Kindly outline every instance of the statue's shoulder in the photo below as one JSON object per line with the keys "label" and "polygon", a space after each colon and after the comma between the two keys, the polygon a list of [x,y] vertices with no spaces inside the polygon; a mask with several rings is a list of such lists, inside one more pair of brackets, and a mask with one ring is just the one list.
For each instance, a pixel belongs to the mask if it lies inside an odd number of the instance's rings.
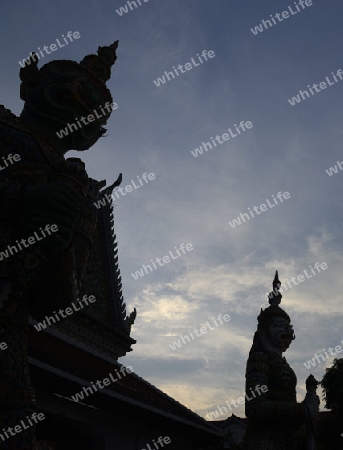
{"label": "statue's shoulder", "polygon": [[36,141],[30,136],[22,125],[20,119],[8,109],[1,105],[0,106],[0,153],[2,157],[11,153],[16,153],[20,154],[22,162],[36,159],[39,152],[39,148]]}
{"label": "statue's shoulder", "polygon": [[22,124],[20,118],[18,117],[9,110],[2,105],[0,105],[0,131],[2,140],[7,136],[19,136],[19,134],[25,135],[25,128]]}
{"label": "statue's shoulder", "polygon": [[64,163],[64,158],[51,145],[40,133],[23,123],[19,117],[18,117],[2,105],[0,105],[0,155],[4,156],[11,152],[20,154],[22,162],[53,165],[57,167]]}
{"label": "statue's shoulder", "polygon": [[17,125],[19,122],[19,118],[3,105],[0,105],[0,122],[10,125],[13,124],[13,125]]}

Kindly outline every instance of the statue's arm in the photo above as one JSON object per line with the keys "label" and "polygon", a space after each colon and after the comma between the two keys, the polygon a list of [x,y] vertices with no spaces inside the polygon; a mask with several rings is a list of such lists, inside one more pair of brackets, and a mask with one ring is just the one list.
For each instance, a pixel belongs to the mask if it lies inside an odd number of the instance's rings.
{"label": "statue's arm", "polygon": [[[262,352],[257,352],[249,357],[247,365],[246,378],[246,396],[251,399],[248,401],[246,397],[245,408],[246,417],[250,419],[263,420],[279,420],[288,418],[297,421],[302,421],[305,417],[305,407],[303,403],[292,402],[273,400],[269,399],[268,393],[269,387],[269,363],[267,355]],[[261,386],[267,386],[262,391]],[[253,396],[255,393],[256,397]]]}

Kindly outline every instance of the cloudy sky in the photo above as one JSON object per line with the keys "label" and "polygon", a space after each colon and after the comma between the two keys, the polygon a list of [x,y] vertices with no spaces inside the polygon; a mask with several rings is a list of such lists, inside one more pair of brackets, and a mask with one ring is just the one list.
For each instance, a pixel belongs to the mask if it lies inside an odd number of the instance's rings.
{"label": "cloudy sky", "polygon": [[[343,81],[331,74],[343,68],[341,19],[343,6],[339,0],[314,0],[312,5],[296,8],[291,0],[257,2],[253,0],[141,0],[141,6],[118,14],[125,0],[32,0],[2,4],[1,49],[2,69],[0,75],[1,102],[19,115],[24,104],[19,97],[19,62],[32,51],[55,42],[69,31],[78,31],[82,37],[41,60],[40,64],[56,59],[80,59],[119,38],[118,59],[108,85],[118,106],[108,122],[108,133],[92,149],[82,154],[90,176],[112,183],[122,171],[124,188],[145,173],[154,173],[155,179],[117,198],[115,211],[123,289],[129,312],[136,306],[138,315],[131,334],[137,341],[132,353],[120,361],[133,367],[135,372],[204,417],[219,405],[244,395],[245,365],[257,322],[256,318],[277,268],[282,282],[306,273],[313,274],[284,292],[282,305],[292,317],[296,338],[286,355],[298,378],[298,400],[305,398],[305,378],[312,372],[320,381],[333,356],[309,370],[303,364],[317,353],[340,344],[343,339],[342,320],[342,190],[343,164],[329,175],[326,171],[342,160],[342,106]],[[191,153],[204,142],[229,131],[235,136],[196,157]],[[158,87],[153,81],[180,65],[191,63],[191,69]],[[202,325],[206,333],[174,350],[169,345]],[[160,266],[155,262],[183,244],[191,243],[193,249]],[[264,210],[234,227],[228,222],[262,204]],[[137,279],[131,275],[153,260],[157,268]],[[292,106],[288,100],[307,89],[313,92]],[[251,32],[272,14],[276,25]],[[213,319],[220,314],[228,314],[231,320],[215,327]],[[239,134],[233,126],[242,122],[251,121],[252,127]],[[205,50],[214,52],[215,56],[200,64],[198,57]],[[290,9],[295,12],[281,22],[274,15]],[[327,270],[310,271],[316,262],[327,264]],[[280,192],[290,194],[276,204],[272,198]],[[244,407],[240,406],[231,411],[244,418]]]}

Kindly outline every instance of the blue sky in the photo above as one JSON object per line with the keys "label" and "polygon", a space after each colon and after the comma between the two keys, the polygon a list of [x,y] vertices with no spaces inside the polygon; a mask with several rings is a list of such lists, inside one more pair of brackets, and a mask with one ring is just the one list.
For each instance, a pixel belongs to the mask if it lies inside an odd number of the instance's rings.
{"label": "blue sky", "polygon": [[[298,401],[305,396],[305,380],[310,372],[303,363],[322,350],[339,345],[343,339],[341,295],[342,289],[342,170],[330,177],[325,171],[342,159],[342,125],[341,100],[343,80],[291,107],[289,99],[343,67],[341,44],[343,37],[341,22],[343,6],[338,0],[317,0],[300,12],[255,36],[250,30],[273,14],[287,10],[294,1],[214,0],[151,0],[121,16],[115,11],[125,4],[123,0],[64,0],[57,2],[42,0],[1,5],[1,103],[19,115],[24,103],[19,98],[19,61],[38,48],[51,44],[71,30],[80,32],[81,38],[40,60],[42,64],[54,59],[73,59],[79,61],[88,53],[119,39],[118,59],[108,85],[118,106],[107,123],[108,133],[92,149],[83,153],[69,152],[84,159],[90,176],[112,182],[123,172],[122,188],[146,172],[155,174],[156,179],[116,200],[116,227],[124,295],[130,312],[134,306],[139,312],[131,334],[137,341],[132,354],[120,360],[158,387],[203,416],[219,405],[243,395],[245,366],[257,322],[256,318],[277,268],[281,281],[297,276],[317,262],[327,264],[328,268],[284,293],[282,305],[291,316],[297,337],[285,356],[298,376]],[[253,128],[196,158],[190,152],[242,120],[252,122]],[[174,351],[168,345],[195,327],[199,327],[221,313],[230,315],[230,321]],[[152,82],[174,66],[186,63],[204,50],[214,50],[215,57],[159,87]],[[192,243],[193,250],[137,280],[131,274],[158,257],[162,257],[182,243]],[[290,193],[289,199],[234,228],[228,222],[281,191]],[[332,362],[332,357],[310,370],[319,380]],[[241,405],[233,413],[244,417],[244,409]]]}

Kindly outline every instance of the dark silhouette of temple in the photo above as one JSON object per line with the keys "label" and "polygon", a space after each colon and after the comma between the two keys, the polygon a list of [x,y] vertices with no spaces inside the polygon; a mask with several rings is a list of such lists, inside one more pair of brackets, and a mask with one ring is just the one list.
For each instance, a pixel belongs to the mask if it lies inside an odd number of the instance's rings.
{"label": "dark silhouette of temple", "polygon": [[[113,226],[114,220],[112,204],[108,204],[99,210],[99,224],[97,236],[85,275],[82,296],[86,292],[95,296],[97,301],[46,330],[38,332],[31,325],[29,336],[29,358],[32,383],[36,391],[38,410],[44,412],[46,419],[37,429],[39,441],[49,441],[58,442],[60,448],[64,450],[79,448],[86,450],[139,450],[153,444],[160,436],[168,436],[172,442],[165,447],[180,450],[211,448],[220,441],[221,431],[134,373],[126,373],[116,360],[132,350],[135,340],[129,336],[134,315],[127,317],[122,292],[116,241]],[[70,399],[83,388],[107,377],[111,373],[117,377],[116,381],[104,389],[98,389],[77,403]]]}
{"label": "dark silhouette of temple", "polygon": [[[106,182],[90,178],[81,159],[63,157],[70,150],[86,151],[106,132],[104,127],[111,113],[112,96],[106,85],[117,57],[118,40],[108,47],[99,47],[96,54],[87,55],[80,63],[68,60],[52,61],[40,68],[34,54],[20,71],[20,96],[25,103],[20,118],[0,105],[0,156],[7,166],[0,170],[1,215],[0,220],[0,329],[2,346],[0,359],[0,450],[137,450],[162,443],[178,450],[210,448],[220,440],[221,433],[206,421],[135,374],[132,368],[122,366],[116,361],[130,352],[136,342],[130,335],[137,311],[127,314],[122,290],[112,202],[99,209],[94,206],[103,196],[111,194],[114,187],[121,184],[121,173],[115,183],[105,189]],[[73,128],[71,132],[61,136],[60,130],[84,115],[89,119],[86,125]],[[94,114],[99,105],[103,115]],[[8,153],[15,156],[9,161]]]}

